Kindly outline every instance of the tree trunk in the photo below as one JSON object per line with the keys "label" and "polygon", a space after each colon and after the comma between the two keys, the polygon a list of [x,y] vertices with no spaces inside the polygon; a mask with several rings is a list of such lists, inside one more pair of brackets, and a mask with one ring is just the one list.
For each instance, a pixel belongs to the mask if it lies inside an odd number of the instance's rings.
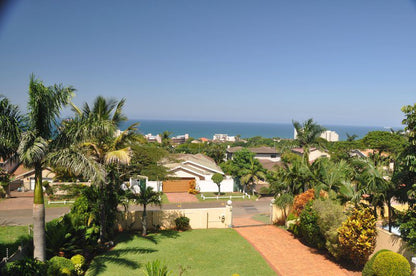
{"label": "tree trunk", "polygon": [[106,196],[105,194],[104,183],[101,183],[100,186],[100,196],[101,194],[100,203],[100,229],[99,242],[103,244],[106,236],[106,219],[105,204],[104,206]]}
{"label": "tree trunk", "polygon": [[41,164],[35,164],[35,188],[34,193],[33,216],[33,234],[34,254],[34,258],[44,262],[46,260],[45,251],[45,213],[43,192],[42,185],[42,169]]}
{"label": "tree trunk", "polygon": [[387,202],[388,210],[388,228],[390,233],[391,233],[392,227],[392,211],[391,202],[391,198],[388,198]]}
{"label": "tree trunk", "polygon": [[143,208],[142,223],[142,236],[146,236],[147,234],[147,217],[146,204],[143,204]]}
{"label": "tree trunk", "polygon": [[220,185],[218,185],[218,195],[221,195],[220,189]]}

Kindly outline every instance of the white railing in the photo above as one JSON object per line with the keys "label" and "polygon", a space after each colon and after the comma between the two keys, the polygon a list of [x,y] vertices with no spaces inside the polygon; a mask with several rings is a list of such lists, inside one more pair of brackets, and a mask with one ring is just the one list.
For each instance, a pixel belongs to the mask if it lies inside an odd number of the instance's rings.
{"label": "white railing", "polygon": [[48,204],[72,204],[76,201],[65,200],[61,201],[49,201],[48,199]]}
{"label": "white railing", "polygon": [[239,196],[234,195],[226,196],[215,196],[209,197],[205,196],[202,194],[201,193],[201,197],[203,200],[210,199],[217,199],[215,200],[222,199],[228,199],[232,200],[234,198],[241,198],[245,199],[246,198],[250,199],[252,197],[249,194],[245,193],[243,195]]}

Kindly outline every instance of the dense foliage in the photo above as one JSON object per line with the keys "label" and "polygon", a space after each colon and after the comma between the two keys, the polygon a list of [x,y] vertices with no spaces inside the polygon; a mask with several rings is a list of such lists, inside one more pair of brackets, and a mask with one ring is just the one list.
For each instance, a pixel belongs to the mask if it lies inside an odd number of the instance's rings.
{"label": "dense foliage", "polygon": [[176,229],[182,231],[188,230],[190,226],[190,219],[188,217],[184,216],[181,216],[175,219]]}
{"label": "dense foliage", "polygon": [[377,234],[376,227],[376,220],[369,208],[355,208],[347,219],[338,230],[339,236],[339,240],[343,255],[345,257],[355,264],[360,266],[365,264],[369,257],[375,249],[376,239]]}
{"label": "dense foliage", "polygon": [[305,243],[313,247],[320,249],[324,248],[325,244],[325,237],[321,234],[321,230],[317,222],[318,220],[318,214],[312,207],[312,202],[308,202],[305,207],[300,214],[299,219],[298,234]]}
{"label": "dense foliage", "polygon": [[379,252],[375,258],[372,264],[372,269],[374,273],[373,275],[378,276],[390,275],[399,276],[411,276],[411,268],[409,263],[406,258],[399,254],[395,252],[389,251]]}

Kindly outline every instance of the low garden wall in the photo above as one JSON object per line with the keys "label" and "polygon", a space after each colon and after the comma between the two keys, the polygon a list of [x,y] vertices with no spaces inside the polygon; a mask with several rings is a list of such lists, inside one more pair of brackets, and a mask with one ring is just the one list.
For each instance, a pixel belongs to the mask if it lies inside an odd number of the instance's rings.
{"label": "low garden wall", "polygon": [[[149,229],[171,229],[176,227],[174,220],[178,217],[183,216],[190,218],[190,228],[195,229],[222,228],[228,228],[231,224],[232,216],[231,207],[229,206],[223,208],[195,209],[156,210],[147,211],[147,223]],[[120,215],[117,219],[117,226],[119,230],[142,230],[142,225],[141,220],[143,211],[132,211],[130,212],[126,212]]]}
{"label": "low garden wall", "polygon": [[391,233],[386,230],[380,228],[376,228],[378,233],[376,247],[373,254],[378,251],[382,249],[387,249],[400,254],[402,255],[408,260],[412,267],[412,271],[414,269],[414,265],[411,261],[411,259],[414,255],[414,254],[408,247],[407,243],[399,236],[395,234]]}

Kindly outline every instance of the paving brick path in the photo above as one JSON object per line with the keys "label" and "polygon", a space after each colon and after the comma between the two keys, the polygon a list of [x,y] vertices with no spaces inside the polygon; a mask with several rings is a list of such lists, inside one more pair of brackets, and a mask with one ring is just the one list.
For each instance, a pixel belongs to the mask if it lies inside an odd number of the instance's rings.
{"label": "paving brick path", "polygon": [[265,226],[255,226],[251,227],[235,228],[236,231],[253,245],[262,255],[279,276],[321,276],[325,275],[332,276],[359,276],[362,272],[350,271],[336,264],[315,250],[304,245],[298,240],[293,237],[289,232],[272,225]]}
{"label": "paving brick path", "polygon": [[169,201],[169,202],[173,203],[192,202],[198,202],[198,200],[195,195],[194,195],[187,193],[165,193]]}

